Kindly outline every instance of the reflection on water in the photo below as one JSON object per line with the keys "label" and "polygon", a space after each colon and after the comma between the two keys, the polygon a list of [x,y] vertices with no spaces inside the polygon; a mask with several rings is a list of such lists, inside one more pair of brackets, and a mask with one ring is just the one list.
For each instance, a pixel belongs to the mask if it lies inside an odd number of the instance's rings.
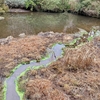
{"label": "reflection on water", "polygon": [[62,32],[69,33],[73,33],[78,31],[78,28],[82,28],[88,31],[93,27],[91,26],[100,26],[100,19],[98,19],[87,17],[75,15],[67,13],[44,13],[38,12],[34,12],[32,13],[10,13],[3,15],[5,16],[5,20],[0,20],[0,38],[3,38],[8,36],[11,35],[15,37],[19,35],[21,33],[26,33],[27,35],[30,34],[36,34],[42,31],[44,32],[47,31]]}

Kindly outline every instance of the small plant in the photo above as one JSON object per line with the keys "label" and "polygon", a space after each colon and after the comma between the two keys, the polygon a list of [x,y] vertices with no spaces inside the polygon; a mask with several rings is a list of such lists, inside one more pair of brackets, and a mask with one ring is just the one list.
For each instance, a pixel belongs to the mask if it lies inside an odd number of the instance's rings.
{"label": "small plant", "polygon": [[25,6],[26,4],[26,9],[30,8],[31,11],[33,11],[33,10],[36,6],[36,5],[33,0],[28,0],[27,2],[26,0]]}

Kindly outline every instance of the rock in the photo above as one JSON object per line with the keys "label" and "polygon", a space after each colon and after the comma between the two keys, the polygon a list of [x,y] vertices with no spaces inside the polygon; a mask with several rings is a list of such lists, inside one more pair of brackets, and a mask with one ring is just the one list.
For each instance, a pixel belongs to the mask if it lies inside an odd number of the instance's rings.
{"label": "rock", "polygon": [[13,40],[13,36],[9,36],[6,38],[0,39],[0,44],[3,45],[8,43]]}
{"label": "rock", "polygon": [[48,32],[42,32],[38,33],[38,36],[46,37],[50,37],[51,38],[56,34],[58,33],[55,33],[52,31]]}
{"label": "rock", "polygon": [[4,17],[0,16],[0,20],[4,20]]}
{"label": "rock", "polygon": [[8,36],[5,40],[9,41],[13,40],[14,37],[12,36]]}
{"label": "rock", "polygon": [[89,33],[85,30],[81,28],[77,28],[79,29],[79,33],[83,35],[83,34],[87,34]]}
{"label": "rock", "polygon": [[67,41],[72,40],[74,39],[70,36],[63,36],[63,39]]}
{"label": "rock", "polygon": [[[78,33],[80,37],[85,38],[88,36],[88,32],[86,30],[79,28],[78,27],[79,31]],[[76,38],[77,38],[77,37],[76,36]]]}
{"label": "rock", "polygon": [[39,36],[43,36],[45,34],[43,32],[39,32],[38,35]]}
{"label": "rock", "polygon": [[25,33],[21,33],[20,35],[19,33],[19,37],[24,38],[26,36]]}
{"label": "rock", "polygon": [[93,26],[93,28],[92,26],[93,30],[100,30],[100,26]]}
{"label": "rock", "polygon": [[3,45],[7,43],[8,42],[4,39],[6,38],[2,39],[0,39],[0,44]]}

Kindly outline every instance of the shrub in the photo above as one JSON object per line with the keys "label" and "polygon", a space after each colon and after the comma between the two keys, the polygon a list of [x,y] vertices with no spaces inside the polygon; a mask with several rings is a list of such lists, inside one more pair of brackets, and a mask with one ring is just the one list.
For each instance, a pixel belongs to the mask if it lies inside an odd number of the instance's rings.
{"label": "shrub", "polygon": [[79,0],[79,4],[78,2],[75,8],[76,11],[80,11],[86,8],[91,4],[91,0]]}
{"label": "shrub", "polygon": [[48,11],[57,12],[61,12],[69,8],[68,0],[48,0],[50,1],[46,0],[30,0],[26,1],[26,8],[30,8],[31,12],[33,10],[41,11],[39,10]]}

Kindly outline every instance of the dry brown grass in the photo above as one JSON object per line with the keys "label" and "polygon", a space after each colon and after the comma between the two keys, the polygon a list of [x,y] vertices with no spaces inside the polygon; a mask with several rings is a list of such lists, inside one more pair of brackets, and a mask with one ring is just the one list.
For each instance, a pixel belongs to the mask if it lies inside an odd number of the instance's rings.
{"label": "dry brown grass", "polygon": [[[13,40],[6,42],[8,43],[2,43],[4,44],[0,45],[0,98],[2,98],[2,89],[4,88],[2,88],[5,77],[7,77],[11,74],[11,70],[16,66],[21,63],[26,62],[28,62],[29,64],[30,61],[35,59],[36,60],[40,60],[42,56],[45,56],[47,47],[51,46],[55,43],[62,42],[66,42],[73,38],[72,37],[67,35],[63,34],[56,33],[56,34],[52,32],[53,33],[47,32],[49,33],[45,32],[47,33],[43,33],[44,35],[39,36],[31,35],[33,36],[28,36],[24,38],[13,39]],[[22,86],[21,89],[23,89]]]}
{"label": "dry brown grass", "polygon": [[62,42],[66,42],[71,39],[73,39],[72,37],[64,34],[55,33],[51,32],[53,33],[48,32],[48,33],[46,32],[45,34],[44,32],[42,36],[34,36],[36,35],[30,36],[23,38],[14,39],[6,44],[2,45],[0,45],[0,76],[4,76],[4,77],[9,75],[10,74],[9,71],[15,67],[17,65],[21,63],[29,62],[30,61],[35,59],[36,60],[40,60],[42,56],[45,56],[46,50],[48,46],[53,44],[55,43]]}
{"label": "dry brown grass", "polygon": [[95,60],[99,59],[98,58],[98,56],[97,52],[99,51],[98,47],[94,46],[94,44],[92,43],[86,43],[85,45],[75,48],[66,49],[65,51],[65,55],[63,59],[63,62],[65,62],[65,65],[72,68],[86,68],[94,65],[95,64]]}
{"label": "dry brown grass", "polygon": [[[100,100],[100,78],[99,80],[100,74],[100,49],[97,43],[100,44],[99,39],[100,41],[100,38],[96,38],[95,40],[80,47],[76,48],[65,49],[65,52],[64,57],[59,59],[55,62],[51,64],[46,68],[44,68],[37,70],[32,70],[27,73],[25,77],[32,81],[30,81],[26,83],[26,98],[29,96],[35,95],[33,94],[36,93],[41,93],[38,95],[41,95],[46,92],[51,88],[53,88],[50,90],[54,91],[55,89],[60,92],[60,91],[64,94],[68,95],[69,97],[69,100]],[[67,100],[68,98],[64,96],[64,100]],[[53,92],[49,91],[48,91],[50,95]],[[43,87],[41,86],[45,86],[45,88],[41,89],[39,89]],[[54,94],[52,98],[56,96]],[[56,100],[60,100],[58,97]],[[29,100],[33,100],[32,98]],[[35,92],[33,93],[32,91],[34,91]],[[32,84],[31,85],[31,86],[28,85]],[[48,96],[48,94],[45,95]],[[49,99],[52,100],[54,99]],[[38,97],[37,95],[36,97]],[[40,100],[39,98],[38,100]],[[47,98],[46,100],[48,100]],[[84,69],[86,70],[83,70]],[[50,88],[49,87],[50,85]],[[38,92],[39,91],[41,92]]]}
{"label": "dry brown grass", "polygon": [[31,36],[33,37],[28,37],[21,39],[15,39],[13,40],[9,43],[4,45],[0,45],[0,73],[5,76],[7,73],[19,63],[28,61],[36,59],[40,59],[42,57],[40,56],[44,54],[46,49],[46,45],[48,44],[48,39],[44,38],[44,39],[38,36]]}
{"label": "dry brown grass", "polygon": [[62,92],[58,90],[53,87],[52,82],[46,79],[36,79],[34,80],[30,80],[27,85],[26,92],[26,98],[32,100],[69,100],[67,98],[69,97],[63,93]]}

